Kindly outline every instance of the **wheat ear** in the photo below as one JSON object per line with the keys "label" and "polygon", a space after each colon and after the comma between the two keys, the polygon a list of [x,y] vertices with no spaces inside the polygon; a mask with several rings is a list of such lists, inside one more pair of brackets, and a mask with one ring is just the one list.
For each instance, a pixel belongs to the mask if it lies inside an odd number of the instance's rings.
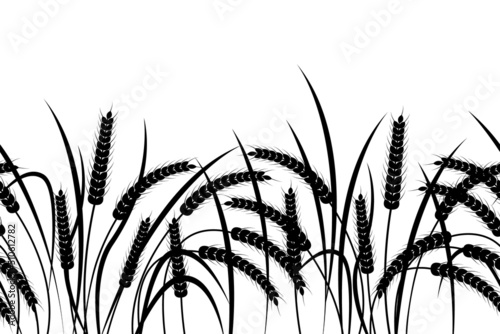
{"label": "wheat ear", "polygon": [[150,225],[150,219],[149,217],[141,221],[139,228],[134,239],[126,261],[122,271],[121,277],[119,281],[120,286],[124,288],[129,288],[131,285],[135,275],[140,262],[141,255],[146,247],[146,240]]}
{"label": "wheat ear", "polygon": [[282,249],[269,240],[265,242],[263,236],[262,236],[256,232],[236,227],[231,230],[231,235],[232,239],[251,246],[261,251],[267,250],[267,252],[271,258],[287,272],[295,287],[303,296],[304,292],[304,287],[306,287],[305,281],[299,272],[299,268],[291,256],[288,255],[286,251]]}
{"label": "wheat ear", "polygon": [[252,174],[247,171],[248,172],[237,172],[225,174],[214,179],[213,181],[205,183],[201,186],[185,199],[184,203],[181,205],[180,210],[183,215],[189,216],[206,200],[212,197],[213,194],[232,186],[247,182],[251,182],[253,173],[253,175],[256,180],[260,182],[271,180],[270,176],[266,175],[264,171],[253,171]]}
{"label": "wheat ear", "polygon": [[95,205],[99,205],[103,203],[103,198],[105,194],[107,182],[109,175],[109,167],[113,135],[114,119],[112,112],[110,110],[106,115],[101,117],[98,132],[97,140],[95,144],[95,149],[90,181],[89,180],[88,199],[89,203]]}
{"label": "wheat ear", "polygon": [[113,212],[113,217],[118,220],[124,220],[131,214],[134,202],[140,198],[143,193],[154,185],[170,176],[190,171],[196,167],[195,165],[189,164],[189,160],[170,164],[157,168],[135,182],[122,196],[118,202]]}
{"label": "wheat ear", "polygon": [[185,281],[182,281],[182,277],[186,276],[186,270],[184,260],[184,256],[177,252],[182,249],[181,236],[180,226],[178,220],[174,217],[169,225],[170,249],[174,254],[172,258],[172,273],[173,277],[178,279],[179,283],[174,283],[174,295],[179,298],[182,298],[188,295],[187,284]]}
{"label": "wheat ear", "polygon": [[74,266],[74,257],[72,241],[70,228],[69,215],[67,205],[67,199],[65,193],[61,190],[57,193],[59,194],[55,195],[56,215],[56,222],[57,226],[58,238],[59,251],[61,267],[66,270],[72,269]]}
{"label": "wheat ear", "polygon": [[263,272],[253,264],[247,260],[237,255],[232,252],[228,252],[224,249],[215,247],[205,246],[199,247],[199,254],[202,259],[206,259],[235,267],[260,286],[270,300],[276,305],[278,305],[278,299],[279,295],[273,284],[268,280]]}
{"label": "wheat ear", "polygon": [[357,199],[354,199],[355,208],[356,214],[356,227],[357,227],[359,258],[360,269],[362,273],[369,274],[374,271],[374,262],[373,249],[371,237],[371,227],[372,227],[368,218],[366,202],[366,199],[360,194]]}
{"label": "wheat ear", "polygon": [[417,240],[409,249],[405,249],[402,253],[398,254],[392,262],[387,267],[382,277],[376,287],[377,295],[380,299],[384,294],[393,278],[398,274],[415,259],[423,255],[427,252],[437,248],[451,241],[451,234],[447,231],[445,232],[439,232],[425,237],[425,238]]}

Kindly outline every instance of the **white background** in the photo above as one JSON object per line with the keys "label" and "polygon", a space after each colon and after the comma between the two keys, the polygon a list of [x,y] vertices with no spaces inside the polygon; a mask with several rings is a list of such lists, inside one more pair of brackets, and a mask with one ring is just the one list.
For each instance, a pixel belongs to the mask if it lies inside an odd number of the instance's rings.
{"label": "white background", "polygon": [[[297,153],[296,146],[284,121],[283,114],[298,133],[314,165],[324,174],[329,173],[319,120],[309,91],[298,66],[308,75],[322,103],[330,128],[337,161],[339,194],[344,195],[359,150],[375,125],[384,115],[410,115],[406,200],[394,216],[390,257],[403,247],[420,199],[415,191],[422,177],[417,164],[427,164],[435,160],[434,154],[447,154],[463,140],[467,139],[458,154],[485,164],[497,160],[499,154],[466,110],[472,111],[495,133],[500,133],[498,113],[500,106],[500,62],[498,6],[494,1],[270,1],[231,0],[209,1],[37,1],[5,1],[0,4],[1,53],[0,72],[1,109],[0,142],[20,166],[44,172],[56,187],[69,188],[70,181],[65,164],[64,149],[44,99],[51,105],[64,125],[75,153],[78,144],[86,161],[91,158],[92,140],[99,112],[112,108],[120,113],[115,146],[112,184],[97,224],[109,227],[114,201],[137,174],[141,155],[143,120],[148,124],[149,146],[148,168],[166,161],[197,157],[203,164],[236,144],[233,129],[245,143],[279,147]],[[450,333],[450,304],[436,298],[439,281],[425,272],[420,275],[420,289],[412,310],[411,333]],[[457,333],[469,333],[473,328],[483,333],[492,333],[499,314],[479,295],[461,287],[457,302]],[[263,300],[262,294],[242,276],[238,275],[237,329],[242,333],[263,333],[262,316],[255,305]],[[214,317],[204,297],[192,287],[186,306],[187,332],[218,333]],[[378,187],[381,183],[390,116],[386,116],[367,156]],[[271,312],[267,332],[296,331],[291,290],[283,289],[289,299]],[[321,289],[306,297],[301,308],[304,333],[321,333]],[[382,261],[386,211],[379,207],[374,230],[378,247],[377,259]],[[190,231],[218,224],[209,207],[185,229]],[[113,263],[110,272],[119,270],[136,226],[130,226]],[[181,331],[177,300],[170,294],[169,320],[172,334]],[[138,215],[157,214],[166,198],[160,195],[152,195],[152,200],[145,202]],[[112,332],[129,329],[129,309],[126,305],[118,313]],[[311,201],[302,204],[304,226],[312,236],[318,233],[313,216],[306,222]],[[243,165],[236,153],[215,169],[214,173]],[[33,258],[28,241],[20,232],[20,253],[28,263]],[[264,189],[267,197],[279,200],[281,186],[288,187],[288,181]],[[46,197],[36,181],[30,184],[44,213]],[[466,229],[488,233],[468,213]],[[366,193],[368,189],[365,167],[358,186]],[[427,232],[434,223],[430,212],[421,232]],[[241,219],[243,213],[227,213],[231,219]],[[327,326],[331,331],[337,326],[332,316]],[[215,267],[222,280],[226,270]],[[378,264],[372,283],[383,268]],[[376,322],[383,322],[383,313],[377,313]],[[289,180],[289,174],[279,174],[282,180]],[[423,166],[432,176],[434,167]],[[304,199],[310,193],[302,186]],[[466,266],[478,266],[464,259]],[[320,277],[309,281],[321,284]],[[225,317],[228,308],[220,306]],[[457,238],[456,244],[468,242]],[[219,292],[220,305],[225,304]],[[379,333],[386,331],[381,323]],[[173,181],[172,187],[183,184]]]}

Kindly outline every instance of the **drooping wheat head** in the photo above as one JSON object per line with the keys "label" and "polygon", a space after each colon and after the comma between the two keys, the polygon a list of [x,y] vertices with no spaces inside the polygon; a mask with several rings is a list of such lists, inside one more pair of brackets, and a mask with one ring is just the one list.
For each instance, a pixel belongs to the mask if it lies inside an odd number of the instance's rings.
{"label": "drooping wheat head", "polygon": [[268,299],[276,305],[278,305],[279,294],[274,286],[267,278],[265,274],[255,265],[242,257],[231,252],[227,252],[225,249],[221,248],[206,246],[199,247],[199,254],[202,259],[206,259],[227,265],[230,265],[238,269],[257,284],[259,285],[266,295]]}

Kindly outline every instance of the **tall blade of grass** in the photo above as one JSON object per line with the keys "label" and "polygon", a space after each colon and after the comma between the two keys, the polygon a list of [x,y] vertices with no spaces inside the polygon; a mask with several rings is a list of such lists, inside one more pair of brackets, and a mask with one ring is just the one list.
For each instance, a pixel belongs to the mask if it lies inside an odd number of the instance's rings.
{"label": "tall blade of grass", "polygon": [[[353,196],[354,190],[363,159],[366,153],[370,143],[375,133],[382,121],[385,116],[380,119],[380,120],[375,127],[366,141],[361,152],[360,153],[356,164],[351,177],[348,189],[346,194],[344,206],[343,211],[341,229],[339,237],[339,247],[338,251],[343,257],[344,253],[345,241],[347,233],[347,224],[349,216],[350,206],[351,208],[350,202]],[[339,305],[342,305],[342,272],[343,268],[340,262],[338,267],[339,274],[338,278],[339,288]],[[351,313],[352,304],[348,307]],[[351,299],[351,291],[349,291],[349,295]]]}
{"label": "tall blade of grass", "polygon": [[[256,179],[254,173],[252,166],[247,154],[236,133],[234,133],[237,141],[240,148],[248,170],[250,172],[253,190],[258,204],[260,207],[262,204],[262,200],[259,187]],[[259,214],[264,243],[268,241],[267,227],[263,213]],[[264,249],[265,261],[266,275],[266,279],[269,280],[270,273],[269,272],[269,253],[267,249]],[[265,322],[264,333],[266,333],[267,329],[268,316],[269,308],[269,300],[270,299],[266,298],[266,309]],[[225,237],[229,238],[229,234]]]}
{"label": "tall blade of grass", "polygon": [[[326,237],[323,216],[320,199],[318,195],[314,191],[313,194],[320,232],[320,236],[322,245],[322,250],[326,252]],[[293,135],[300,152],[304,165],[306,169],[311,169],[311,167],[308,160],[304,149],[299,139],[294,130],[290,124],[288,124]],[[330,285],[330,281],[326,279],[325,284],[325,291],[323,311],[323,333],[325,328],[326,320],[326,308],[327,304],[328,288]],[[336,233],[335,218],[335,214],[332,219],[333,220],[332,224],[331,249],[335,248]],[[335,179],[331,182],[333,183],[334,199],[335,207],[336,205],[336,181]],[[325,275],[328,269],[326,257],[323,257],[323,263]],[[340,316],[339,320],[342,325],[342,319]],[[333,262],[331,262],[330,267],[332,266]],[[334,300],[335,304],[337,302]]]}
{"label": "tall blade of grass", "polygon": [[[402,305],[402,301],[404,290],[404,286],[406,278],[407,270],[408,269],[405,265],[401,273],[401,277],[399,282],[395,300],[395,309],[394,324],[395,334],[399,333],[398,332],[399,322],[400,313]],[[407,250],[409,251],[415,240],[421,220],[430,198],[430,192],[426,192],[422,200],[415,218],[410,234],[407,245]],[[440,167],[434,177],[430,185],[432,187],[436,185],[445,167],[444,163]],[[463,142],[456,147],[448,157],[451,158],[459,148]]]}
{"label": "tall blade of grass", "polygon": [[[455,293],[454,280],[450,277],[450,287],[452,306],[452,334],[456,333],[455,332]],[[453,264],[449,241],[445,239],[444,245],[446,253],[448,264],[450,266],[454,265]],[[440,227],[442,232],[447,232],[446,224],[444,220],[440,219],[439,221]],[[432,193],[432,197],[435,208],[438,209],[439,207],[439,203],[435,193]],[[419,166],[425,178],[426,184],[430,186],[430,182],[424,170]]]}
{"label": "tall blade of grass", "polygon": [[[228,278],[229,300],[229,325],[228,330],[229,334],[233,334],[235,310],[235,283],[233,266],[227,265]],[[223,237],[224,247],[228,253],[231,253],[231,245],[230,241],[229,232],[223,210],[218,196],[214,191],[213,196],[219,218],[220,225],[223,232]],[[204,174],[207,182],[212,182],[206,172]],[[253,172],[250,168],[248,169],[252,176],[252,180],[254,180]],[[202,166],[200,163],[200,169]]]}

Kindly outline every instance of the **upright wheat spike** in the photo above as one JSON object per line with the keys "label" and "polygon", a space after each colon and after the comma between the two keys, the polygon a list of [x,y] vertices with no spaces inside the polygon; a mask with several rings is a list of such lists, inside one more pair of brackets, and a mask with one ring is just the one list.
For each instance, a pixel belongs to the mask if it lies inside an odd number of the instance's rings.
{"label": "upright wheat spike", "polygon": [[32,289],[28,281],[10,262],[10,261],[0,257],[0,272],[8,279],[12,281],[19,290],[23,296],[28,306],[34,311],[36,311],[36,306],[38,302]]}
{"label": "upright wheat spike", "polygon": [[58,193],[59,194],[55,195],[56,214],[56,220],[58,236],[59,253],[60,257],[61,267],[66,270],[72,269],[74,266],[74,258],[72,241],[70,227],[69,216],[67,206],[67,199],[65,194],[60,189]]}
{"label": "upright wheat spike", "polygon": [[3,181],[0,178],[0,200],[1,202],[6,208],[9,213],[17,213],[20,207],[19,204],[15,198],[15,197],[8,187],[4,185]]}
{"label": "upright wheat spike", "polygon": [[260,286],[270,300],[276,305],[278,305],[278,300],[279,294],[273,284],[267,279],[265,274],[253,264],[232,252],[228,252],[224,249],[215,247],[205,246],[199,247],[199,254],[202,259],[206,259],[235,267]]}
{"label": "upright wheat spike", "polygon": [[6,320],[8,324],[11,324],[11,319],[12,313],[11,309],[8,304],[4,301],[4,299],[0,297],[0,316]]}
{"label": "upright wheat spike", "polygon": [[252,246],[261,251],[267,250],[270,257],[287,272],[295,287],[303,296],[304,292],[304,287],[306,287],[305,281],[299,272],[301,266],[297,266],[292,257],[287,254],[288,253],[269,240],[265,242],[263,236],[255,232],[237,227],[236,227],[231,230],[231,237],[235,240],[248,245]]}
{"label": "upright wheat spike", "polygon": [[106,185],[109,174],[108,168],[110,160],[114,124],[114,120],[111,110],[104,116],[102,116],[100,121],[97,140],[95,146],[93,164],[90,181],[88,200],[90,204],[99,205],[103,203],[103,199],[106,189]]}
{"label": "upright wheat spike", "polygon": [[401,272],[403,268],[409,265],[413,261],[427,252],[442,246],[451,241],[451,234],[447,231],[445,232],[438,232],[416,241],[409,249],[405,249],[402,253],[398,254],[394,260],[388,265],[383,275],[376,287],[377,295],[380,299],[383,296],[390,283],[397,274]]}
{"label": "upright wheat spike", "polygon": [[133,242],[123,269],[119,283],[123,288],[129,288],[131,285],[135,275],[140,262],[141,255],[146,247],[146,240],[150,225],[150,219],[149,217],[141,221],[140,225]]}
{"label": "upright wheat spike", "polygon": [[403,179],[405,150],[406,145],[405,141],[406,123],[402,115],[400,115],[397,120],[393,120],[393,123],[391,137],[387,164],[385,190],[384,201],[384,205],[387,209],[394,210],[398,208],[400,203],[401,197]]}
{"label": "upright wheat spike", "polygon": [[[188,216],[192,214],[203,202],[211,197],[215,193],[232,186],[238,185],[245,182],[251,182],[252,176],[250,172],[246,171],[247,172],[236,172],[225,174],[216,178],[212,181],[205,183],[196,190],[189,196],[186,199],[180,208],[181,214]],[[253,171],[252,173],[255,179],[260,182],[271,180],[270,176],[266,175],[264,171]]]}
{"label": "upright wheat spike", "polygon": [[325,182],[318,174],[311,169],[306,167],[303,162],[289,154],[261,147],[253,147],[254,151],[249,152],[248,155],[256,159],[261,159],[277,163],[283,166],[297,174],[307,183],[308,183],[312,190],[320,199],[323,203],[328,204],[332,203],[334,197]]}
{"label": "upright wheat spike", "polygon": [[365,198],[359,193],[358,199],[354,199],[356,215],[356,224],[358,236],[359,259],[360,269],[362,273],[369,274],[374,271],[374,260],[372,243],[371,238],[371,225],[368,219],[367,211],[366,202]]}
{"label": "upright wheat spike", "polygon": [[184,256],[177,252],[182,249],[181,234],[178,220],[174,217],[169,225],[170,248],[175,254],[172,258],[172,274],[174,278],[181,279],[180,283],[174,283],[174,293],[176,297],[181,298],[187,296],[188,292],[187,288],[187,284],[182,278],[186,275],[186,271],[184,261]]}
{"label": "upright wheat spike", "polygon": [[196,167],[195,165],[189,164],[189,160],[180,162],[164,165],[150,172],[146,175],[136,181],[134,185],[129,188],[122,196],[118,202],[113,212],[113,217],[118,220],[124,220],[131,214],[134,201],[138,200],[143,193],[154,185],[170,176],[190,171]]}
{"label": "upright wheat spike", "polygon": [[453,265],[451,266],[447,263],[433,263],[431,266],[431,273],[435,276],[452,279],[469,286],[484,296],[488,300],[489,300],[496,309],[500,312],[500,296],[493,286],[478,276],[471,272],[463,268],[458,267]]}

